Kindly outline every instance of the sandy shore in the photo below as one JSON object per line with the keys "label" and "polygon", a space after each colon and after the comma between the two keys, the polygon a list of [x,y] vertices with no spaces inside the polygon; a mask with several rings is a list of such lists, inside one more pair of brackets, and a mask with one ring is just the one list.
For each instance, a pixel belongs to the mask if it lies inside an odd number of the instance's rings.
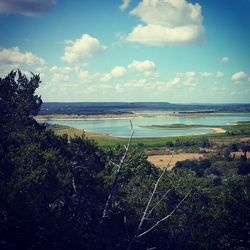
{"label": "sandy shore", "polygon": [[102,114],[100,115],[40,115],[33,117],[38,121],[42,121],[53,120],[58,121],[69,120],[67,121],[74,120],[97,120],[116,119],[127,119],[140,118],[147,117],[142,115],[136,114]]}
{"label": "sandy shore", "polygon": [[207,128],[211,130],[215,133],[224,133],[227,131],[225,129],[219,128]]}

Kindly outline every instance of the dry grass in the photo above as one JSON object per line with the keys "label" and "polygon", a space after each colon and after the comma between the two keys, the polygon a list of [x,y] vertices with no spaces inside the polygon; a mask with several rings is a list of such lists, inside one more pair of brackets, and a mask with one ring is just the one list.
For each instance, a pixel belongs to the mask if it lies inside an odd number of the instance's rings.
{"label": "dry grass", "polygon": [[[244,154],[242,151],[239,151],[235,152],[231,152],[230,156],[231,154],[231,157],[240,158],[240,157],[245,155]],[[247,159],[250,159],[250,152],[247,152],[246,155]]]}
{"label": "dry grass", "polygon": [[[174,154],[174,156],[172,160],[168,169],[171,170],[175,165],[178,161],[191,160],[193,160],[198,159],[203,157],[203,154],[195,153],[176,153],[178,154]],[[148,156],[148,161],[157,167],[162,168],[166,167],[171,158],[171,155],[151,155],[153,156]]]}
{"label": "dry grass", "polygon": [[250,137],[247,137],[243,138],[238,139],[242,142],[250,142]]}

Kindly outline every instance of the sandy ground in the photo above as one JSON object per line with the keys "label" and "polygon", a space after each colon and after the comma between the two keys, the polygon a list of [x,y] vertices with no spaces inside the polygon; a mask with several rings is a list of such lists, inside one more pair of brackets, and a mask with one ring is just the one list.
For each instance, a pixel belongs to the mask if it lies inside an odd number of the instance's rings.
{"label": "sandy ground", "polygon": [[[187,160],[191,160],[198,159],[203,157],[203,154],[195,153],[178,153],[174,155],[172,160],[168,169],[170,170],[175,166],[176,162],[181,161]],[[153,164],[157,167],[162,168],[166,167],[171,158],[171,155],[154,155],[152,156],[148,156],[148,161]]]}

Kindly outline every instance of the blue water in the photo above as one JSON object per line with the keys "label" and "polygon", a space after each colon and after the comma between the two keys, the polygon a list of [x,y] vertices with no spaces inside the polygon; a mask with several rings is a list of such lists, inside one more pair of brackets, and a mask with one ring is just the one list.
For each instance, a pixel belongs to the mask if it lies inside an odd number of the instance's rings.
{"label": "blue water", "polygon": [[[178,129],[154,129],[139,127],[142,126],[159,125],[178,124],[201,125],[207,126],[212,125],[226,125],[240,121],[250,121],[250,113],[222,113],[218,116],[216,115],[204,116],[190,117],[186,116],[166,117],[159,117],[155,116],[151,117],[135,118],[130,119],[132,122],[134,130],[134,137],[156,137],[179,136],[184,135],[203,134],[209,133],[213,132],[209,129],[204,128]],[[97,120],[51,120],[45,121],[51,124],[55,124],[64,125],[92,132],[109,134],[113,136],[122,137],[126,137],[130,136],[130,124],[129,119],[101,119]],[[166,112],[157,111],[157,114],[166,114]],[[149,112],[147,112],[142,114],[153,114]]]}

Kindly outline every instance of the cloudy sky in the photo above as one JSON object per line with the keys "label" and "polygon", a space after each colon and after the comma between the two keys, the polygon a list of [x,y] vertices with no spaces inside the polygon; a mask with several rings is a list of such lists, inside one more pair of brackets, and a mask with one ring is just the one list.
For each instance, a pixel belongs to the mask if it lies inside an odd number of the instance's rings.
{"label": "cloudy sky", "polygon": [[207,103],[237,103],[250,102],[250,0],[73,0],[0,0],[0,77],[6,75],[10,70],[19,68],[28,74],[32,72],[40,74],[42,82],[38,92],[42,97],[44,101],[163,101],[175,103],[188,103],[192,102]]}

